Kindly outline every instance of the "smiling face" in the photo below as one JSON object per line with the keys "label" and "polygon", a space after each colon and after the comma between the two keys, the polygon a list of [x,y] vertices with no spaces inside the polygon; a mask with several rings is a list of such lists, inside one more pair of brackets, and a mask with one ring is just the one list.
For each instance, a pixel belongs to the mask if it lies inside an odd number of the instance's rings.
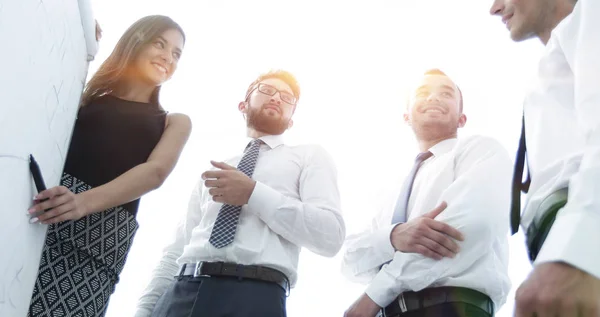
{"label": "smiling face", "polygon": [[175,29],[169,29],[147,43],[140,51],[133,64],[133,70],[137,78],[153,86],[159,86],[171,78],[177,68],[177,65],[182,53],[184,42],[183,36],[179,30]]}
{"label": "smiling face", "polygon": [[466,122],[466,116],[461,112],[462,97],[458,88],[447,76],[440,74],[426,74],[420,81],[410,97],[406,113],[404,116],[405,122],[412,127],[419,139],[437,139],[448,138],[456,135],[458,128],[463,127]]}
{"label": "smiling face", "polygon": [[141,18],[132,24],[122,35],[111,53],[94,74],[87,84],[82,97],[81,106],[89,104],[92,100],[106,94],[124,94],[132,86],[147,86],[152,89],[151,102],[159,103],[158,98],[160,90],[160,85],[170,78],[175,71],[185,42],[185,34],[182,28],[169,17],[161,15],[150,15]]}
{"label": "smiling face", "polygon": [[571,0],[494,0],[490,10],[490,14],[500,17],[503,24],[505,24],[510,33],[511,39],[515,41],[522,41],[536,36],[546,42],[549,34],[559,21],[557,17],[558,8],[564,6],[564,4],[570,5]]}

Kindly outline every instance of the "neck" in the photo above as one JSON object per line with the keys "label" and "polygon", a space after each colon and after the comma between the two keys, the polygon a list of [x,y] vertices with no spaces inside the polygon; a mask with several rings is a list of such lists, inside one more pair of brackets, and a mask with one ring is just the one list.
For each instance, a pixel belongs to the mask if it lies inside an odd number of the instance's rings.
{"label": "neck", "polygon": [[114,94],[118,97],[122,99],[137,102],[147,103],[150,102],[151,95],[156,87],[139,81],[125,81],[121,83],[119,91],[115,91]]}
{"label": "neck", "polygon": [[254,139],[257,139],[261,137],[269,135],[269,134],[259,131],[258,131],[253,128],[247,128],[247,136]]}
{"label": "neck", "polygon": [[422,138],[418,139],[419,146],[420,152],[425,152],[429,150],[432,147],[443,141],[454,138],[458,136],[455,134],[452,135],[435,138],[430,138],[426,139]]}
{"label": "neck", "polygon": [[554,15],[550,20],[551,22],[545,30],[539,34],[538,33],[538,37],[545,46],[548,43],[552,30],[565,18],[572,13],[576,1],[570,0],[560,1],[557,4],[556,10],[554,10]]}

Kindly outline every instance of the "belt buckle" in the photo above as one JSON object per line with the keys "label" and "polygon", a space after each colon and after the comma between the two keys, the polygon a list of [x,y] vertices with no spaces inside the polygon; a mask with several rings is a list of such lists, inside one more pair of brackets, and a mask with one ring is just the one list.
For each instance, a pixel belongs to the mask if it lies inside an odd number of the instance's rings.
{"label": "belt buckle", "polygon": [[404,295],[405,294],[401,293],[398,298],[399,307],[400,307],[402,313],[403,313],[407,312],[407,308],[405,300]]}
{"label": "belt buckle", "polygon": [[194,272],[193,277],[205,277],[209,275],[204,275],[200,274],[201,272],[202,267],[204,263],[204,261],[199,261],[201,262],[196,262]]}
{"label": "belt buckle", "polygon": [[289,296],[291,292],[291,286],[289,280],[288,281],[287,276],[283,275],[285,276],[284,282],[285,286],[285,296],[288,297],[289,297]]}

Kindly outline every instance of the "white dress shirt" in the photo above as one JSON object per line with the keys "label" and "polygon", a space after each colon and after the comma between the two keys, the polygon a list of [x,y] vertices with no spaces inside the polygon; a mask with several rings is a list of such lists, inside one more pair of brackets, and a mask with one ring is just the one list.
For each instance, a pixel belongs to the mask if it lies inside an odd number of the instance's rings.
{"label": "white dress shirt", "polygon": [[[138,316],[148,316],[161,295],[172,283],[180,265],[200,261],[221,261],[247,265],[259,265],[279,270],[287,276],[292,286],[296,283],[300,248],[304,247],[320,255],[332,257],[341,249],[345,235],[345,226],[341,213],[336,169],[331,158],[322,147],[314,145],[284,146],[281,135],[261,137],[265,144],[261,145],[253,177],[257,184],[247,204],[242,207],[235,239],[232,244],[218,250],[209,243],[212,228],[222,204],[213,201],[202,179],[192,193],[187,214],[178,227],[174,242],[165,248],[163,258],[153,273],[153,277],[138,303]],[[235,167],[241,159],[242,154],[224,162]]]}
{"label": "white dress shirt", "polygon": [[552,261],[564,261],[600,278],[600,35],[600,0],[579,0],[572,13],[554,29],[539,64],[536,86],[526,98],[524,105],[528,162],[532,179],[528,199],[523,212],[522,225],[526,230],[534,219],[538,220],[543,212],[537,209],[543,199],[558,189],[569,185],[568,203],[560,212],[534,264]]}
{"label": "white dress shirt", "polygon": [[[448,286],[465,287],[488,294],[498,310],[504,303],[511,286],[508,274],[508,219],[510,204],[510,188],[512,173],[512,162],[506,150],[496,141],[487,137],[475,136],[460,139],[447,139],[430,148],[433,156],[424,162],[417,174],[409,202],[409,221],[431,211],[442,202],[446,200],[448,207],[435,219],[446,223],[460,231],[465,237],[455,258],[444,258],[438,261],[418,254],[395,251],[390,240],[390,234],[394,227],[391,223],[395,202],[399,194],[390,198],[391,203],[373,221],[372,229],[364,233],[347,237],[341,272],[355,282],[370,283],[365,293],[382,308],[388,305],[404,291],[418,291],[425,288]],[[379,269],[381,265],[391,260],[391,262]],[[397,183],[402,184],[400,176]]]}

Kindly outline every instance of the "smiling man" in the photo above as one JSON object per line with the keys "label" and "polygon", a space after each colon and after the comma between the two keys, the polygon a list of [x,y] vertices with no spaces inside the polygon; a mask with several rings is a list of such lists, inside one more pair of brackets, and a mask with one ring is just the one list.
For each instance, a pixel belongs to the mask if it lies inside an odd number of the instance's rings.
{"label": "smiling man", "polygon": [[282,134],[292,126],[292,119],[299,97],[299,87],[293,76],[286,71],[273,71],[261,76],[249,86],[244,99],[238,106],[245,119],[248,139],[239,146],[245,152],[224,162],[211,162],[214,168],[204,173],[190,200],[188,212],[178,228],[174,242],[167,248],[150,284],[139,302],[137,316],[172,317],[204,316],[219,317],[286,317],[286,298],[290,288],[296,283],[299,254],[302,247],[324,256],[333,257],[342,246],[345,235],[345,226],[341,214],[336,168],[327,152],[318,145],[291,146],[284,143]]}
{"label": "smiling man", "polygon": [[370,284],[363,295],[347,310],[345,317],[373,317],[381,310],[384,316],[427,317],[431,316],[458,317],[489,317],[503,305],[510,288],[510,281],[507,273],[508,251],[508,216],[506,212],[510,202],[510,181],[511,161],[505,149],[496,141],[487,137],[475,136],[457,139],[457,130],[466,124],[467,119],[463,112],[462,93],[456,84],[442,71],[435,69],[426,72],[415,90],[411,94],[404,118],[407,124],[412,127],[419,145],[419,151],[412,169],[391,204],[374,219],[372,228],[367,232],[348,237],[341,271],[351,280]]}
{"label": "smiling man", "polygon": [[[534,86],[528,93],[523,104],[523,124],[515,168],[513,188],[512,229],[514,234],[521,226],[525,231],[530,259],[535,267],[516,292],[515,317],[547,316],[560,317],[600,317],[600,35],[600,0],[495,0],[490,9],[490,14],[500,17],[515,42],[537,37],[546,47],[539,62]],[[520,204],[521,191],[527,192],[527,201],[522,211]],[[526,182],[522,181],[526,160],[530,177]]]}

